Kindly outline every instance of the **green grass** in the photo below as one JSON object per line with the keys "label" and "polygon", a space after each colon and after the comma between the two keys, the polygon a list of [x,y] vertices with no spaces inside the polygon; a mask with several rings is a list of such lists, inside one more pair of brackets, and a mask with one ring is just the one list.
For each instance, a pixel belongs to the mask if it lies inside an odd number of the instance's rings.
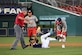
{"label": "green grass", "polygon": [[[67,39],[66,43],[67,42],[82,42],[82,36],[76,36],[78,37],[74,36],[68,36]],[[12,43],[14,41],[15,37],[0,37],[0,43]],[[24,37],[26,43],[27,41],[28,43],[28,37]],[[40,40],[40,37],[37,38]],[[55,42],[57,42],[56,40]],[[54,37],[53,36],[53,38],[54,38]]]}
{"label": "green grass", "polygon": [[[10,46],[6,46],[2,47],[0,45],[0,55],[82,55],[82,46],[76,46],[78,47],[72,46],[66,46],[66,48],[64,49],[61,48],[61,46],[52,46],[48,49],[39,48],[35,48],[29,47],[25,49],[22,49],[21,46],[17,46],[16,49],[18,50],[9,50],[10,48]],[[0,43],[12,43],[14,41],[15,37],[0,37]],[[70,36],[68,37],[67,38],[67,42],[79,42],[77,43],[82,42],[82,36],[73,37],[75,36],[72,37]],[[26,44],[28,42],[28,38],[26,37],[24,37]],[[39,36],[38,39],[40,40]],[[57,40],[56,42],[58,42]],[[53,42],[54,42],[54,41],[53,40]]]}
{"label": "green grass", "polygon": [[82,36],[70,36],[68,37],[67,38],[67,42],[82,42]]}
{"label": "green grass", "polygon": [[67,47],[64,49],[63,49],[60,47],[52,47],[48,49],[38,48],[33,48],[29,47],[25,49],[20,48],[22,47],[17,47],[17,50],[9,50],[9,47],[0,47],[0,55],[82,55],[82,47]]}

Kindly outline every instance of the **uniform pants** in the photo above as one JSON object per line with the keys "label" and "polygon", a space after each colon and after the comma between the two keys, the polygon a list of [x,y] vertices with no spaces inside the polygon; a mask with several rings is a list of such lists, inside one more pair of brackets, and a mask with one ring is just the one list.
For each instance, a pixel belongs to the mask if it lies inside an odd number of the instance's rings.
{"label": "uniform pants", "polygon": [[52,40],[57,40],[55,38],[47,37],[51,35],[52,34],[48,33],[46,34],[45,34],[41,36],[42,48],[48,48],[49,42]]}
{"label": "uniform pants", "polygon": [[11,47],[12,48],[16,48],[18,41],[20,40],[22,48],[26,47],[25,46],[24,37],[23,31],[21,27],[19,25],[15,24],[14,27],[15,32],[16,34],[16,38],[13,43]]}

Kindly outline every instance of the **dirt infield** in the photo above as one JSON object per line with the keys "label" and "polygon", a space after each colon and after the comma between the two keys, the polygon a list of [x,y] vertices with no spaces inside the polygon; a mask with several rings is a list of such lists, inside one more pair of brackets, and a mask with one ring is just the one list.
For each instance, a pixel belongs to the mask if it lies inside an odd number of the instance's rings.
{"label": "dirt infield", "polygon": [[[73,42],[66,42],[65,45],[68,46],[82,46],[82,42],[78,43],[77,41],[77,43],[75,42],[71,43]],[[49,46],[61,46],[63,44],[61,43],[50,43]],[[0,46],[11,46],[13,44],[6,43],[4,44],[0,44]],[[20,46],[20,44],[17,45]]]}
{"label": "dirt infield", "polygon": [[[66,42],[65,45],[68,46],[82,46],[82,43],[79,43],[73,42],[74,43],[70,42],[72,43]],[[63,44],[61,43],[50,43],[50,46],[61,46]]]}

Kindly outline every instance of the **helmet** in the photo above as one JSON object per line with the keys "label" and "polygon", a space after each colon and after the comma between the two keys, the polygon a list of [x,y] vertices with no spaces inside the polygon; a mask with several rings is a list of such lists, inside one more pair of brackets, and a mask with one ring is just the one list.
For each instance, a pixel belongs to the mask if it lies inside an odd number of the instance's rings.
{"label": "helmet", "polygon": [[56,20],[60,22],[61,20],[61,18],[59,18]]}
{"label": "helmet", "polygon": [[56,22],[56,24],[61,24],[61,18],[58,18]]}

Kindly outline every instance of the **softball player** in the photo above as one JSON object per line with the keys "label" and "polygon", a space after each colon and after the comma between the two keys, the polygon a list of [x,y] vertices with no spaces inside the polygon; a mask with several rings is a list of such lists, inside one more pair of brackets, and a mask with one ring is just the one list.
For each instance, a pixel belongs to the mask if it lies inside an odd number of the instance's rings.
{"label": "softball player", "polygon": [[55,32],[56,30],[56,38],[60,39],[59,40],[59,42],[63,42],[62,47],[63,48],[65,48],[65,44],[64,44],[66,40],[66,38],[67,26],[66,21],[60,18],[58,18],[55,22],[54,27]]}
{"label": "softball player", "polygon": [[51,32],[41,35],[41,43],[36,42],[36,40],[34,39],[31,40],[33,48],[49,48],[49,46],[48,46],[50,41],[55,40],[57,39],[49,37],[47,36],[50,36],[53,32],[51,28],[50,31]]}
{"label": "softball player", "polygon": [[36,34],[37,27],[35,26],[37,26],[36,23],[37,21],[38,23],[38,21],[37,17],[33,15],[31,10],[28,10],[28,16],[25,17],[25,21],[27,25],[27,34],[29,38],[29,41],[33,35],[35,38],[37,37]]}

